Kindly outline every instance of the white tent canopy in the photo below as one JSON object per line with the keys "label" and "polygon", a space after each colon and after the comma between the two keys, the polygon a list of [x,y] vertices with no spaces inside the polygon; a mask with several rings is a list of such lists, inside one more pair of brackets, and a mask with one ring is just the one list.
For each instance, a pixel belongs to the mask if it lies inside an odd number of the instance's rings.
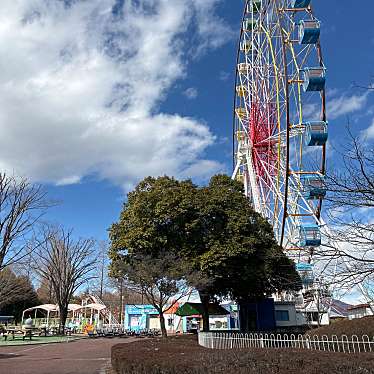
{"label": "white tent canopy", "polygon": [[35,306],[27,309],[23,311],[23,314],[27,312],[28,312],[40,309],[48,312],[54,311],[58,311],[58,306],[54,304],[43,304],[41,305]]}
{"label": "white tent canopy", "polygon": [[[105,305],[98,303],[91,303],[86,305],[70,304],[68,306],[68,311],[73,313],[73,318],[75,313],[84,313],[84,316],[86,316],[86,310],[90,310],[90,318],[91,324],[94,317],[94,310],[95,312],[95,316],[97,312],[97,319],[99,319],[100,312],[106,314],[105,310],[107,309]],[[59,306],[56,304],[44,304],[36,306],[27,309],[23,311],[22,318],[22,324],[26,313],[30,313],[35,311],[35,319],[36,317],[37,310],[41,310],[47,312],[46,324],[49,325],[50,315],[52,313],[59,313]]]}
{"label": "white tent canopy", "polygon": [[69,304],[68,307],[68,311],[72,311],[74,312],[80,309],[81,309],[82,306],[78,304]]}
{"label": "white tent canopy", "polygon": [[[25,313],[35,311],[35,316],[37,310],[43,310],[47,312],[47,325],[49,321],[50,312],[59,312],[59,306],[56,304],[43,304],[41,305],[35,306],[27,309],[23,311],[22,316],[22,324],[23,322]],[[70,312],[74,312],[80,309],[81,309],[81,305],[75,304],[69,304],[68,307],[68,311]]]}
{"label": "white tent canopy", "polygon": [[[59,308],[57,304],[44,304],[36,306],[27,309],[22,312],[24,313],[36,310],[43,310],[49,312],[59,312]],[[75,304],[69,304],[68,307],[68,311],[75,311],[79,309],[81,309],[81,305]]]}
{"label": "white tent canopy", "polygon": [[88,308],[89,309],[93,309],[98,311],[102,311],[102,310],[106,309],[106,306],[102,304],[94,303],[90,303],[92,304],[83,305],[85,306],[80,306],[80,309]]}

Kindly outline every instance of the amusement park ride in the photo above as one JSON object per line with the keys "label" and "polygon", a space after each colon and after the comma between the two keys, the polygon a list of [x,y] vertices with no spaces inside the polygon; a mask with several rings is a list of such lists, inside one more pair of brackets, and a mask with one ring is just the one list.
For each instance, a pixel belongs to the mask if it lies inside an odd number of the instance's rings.
{"label": "amusement park ride", "polygon": [[243,182],[246,196],[251,200],[255,210],[267,218],[273,227],[277,241],[295,262],[297,270],[303,274],[304,292],[304,304],[306,296],[317,285],[314,281],[314,256],[320,247],[325,225],[321,217],[323,203],[326,193],[324,183],[326,168],[326,144],[328,137],[328,124],[326,116],[326,98],[325,91],[326,73],[320,41],[320,23],[313,13],[311,0],[246,0],[237,55],[233,134],[234,169],[233,178]]}

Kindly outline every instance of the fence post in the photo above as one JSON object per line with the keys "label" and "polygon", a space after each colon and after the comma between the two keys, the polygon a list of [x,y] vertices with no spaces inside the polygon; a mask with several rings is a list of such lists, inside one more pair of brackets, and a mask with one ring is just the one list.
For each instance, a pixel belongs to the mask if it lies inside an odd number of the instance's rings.
{"label": "fence post", "polygon": [[308,338],[307,336],[305,341],[306,343],[306,347],[309,351],[311,348],[309,337]]}
{"label": "fence post", "polygon": [[316,335],[312,336],[308,335],[303,336],[299,335],[297,337],[293,334],[289,335],[285,334],[283,336],[271,334],[242,334],[234,333],[230,334],[226,333],[202,332],[198,332],[198,345],[212,349],[233,349],[256,348],[295,348],[311,350],[321,350],[331,352],[360,353],[369,352],[373,352],[374,341],[367,335],[362,335],[360,339],[357,335],[352,335],[350,338],[346,335],[342,335],[340,339],[334,334],[331,338],[325,334],[320,337]]}

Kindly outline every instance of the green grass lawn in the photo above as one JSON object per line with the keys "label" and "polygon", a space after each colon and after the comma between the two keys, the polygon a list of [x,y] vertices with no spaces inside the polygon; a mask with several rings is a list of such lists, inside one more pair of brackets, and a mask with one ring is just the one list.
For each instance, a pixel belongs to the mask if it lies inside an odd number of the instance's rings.
{"label": "green grass lawn", "polygon": [[82,338],[81,336],[57,336],[45,337],[33,336],[31,341],[27,337],[23,342],[22,337],[16,337],[14,341],[10,336],[6,342],[3,337],[0,337],[0,347],[7,346],[28,345],[37,344],[60,343],[67,342],[75,340]]}

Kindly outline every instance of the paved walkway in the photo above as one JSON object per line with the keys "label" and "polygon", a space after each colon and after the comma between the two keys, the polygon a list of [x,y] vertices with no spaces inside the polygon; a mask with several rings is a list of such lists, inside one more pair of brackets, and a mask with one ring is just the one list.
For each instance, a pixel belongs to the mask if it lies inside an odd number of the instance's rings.
{"label": "paved walkway", "polygon": [[134,341],[136,338],[129,338],[125,339],[117,338],[102,338],[98,339],[84,339],[67,343],[62,343],[43,345],[19,346],[0,347],[0,374],[104,374],[110,363],[110,352],[113,345],[120,343],[128,343]]}

